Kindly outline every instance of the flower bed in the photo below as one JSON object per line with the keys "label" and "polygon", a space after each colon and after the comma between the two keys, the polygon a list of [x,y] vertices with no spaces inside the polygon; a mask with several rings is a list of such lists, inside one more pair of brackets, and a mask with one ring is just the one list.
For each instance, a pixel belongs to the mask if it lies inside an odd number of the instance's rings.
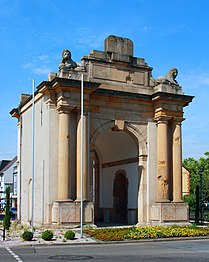
{"label": "flower bed", "polygon": [[97,239],[104,241],[121,241],[127,239],[152,239],[161,238],[184,237],[207,236],[209,235],[209,230],[208,228],[204,228],[193,226],[184,227],[176,226],[140,226],[138,227],[111,228],[89,229],[84,229],[84,233],[85,233]]}

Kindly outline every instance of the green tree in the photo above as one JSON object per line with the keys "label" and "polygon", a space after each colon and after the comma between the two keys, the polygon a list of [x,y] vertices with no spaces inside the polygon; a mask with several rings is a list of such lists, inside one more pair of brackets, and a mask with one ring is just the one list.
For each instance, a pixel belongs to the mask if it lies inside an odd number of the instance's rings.
{"label": "green tree", "polygon": [[203,154],[207,157],[201,157],[199,160],[199,164],[203,169],[203,185],[202,189],[203,199],[204,202],[209,202],[209,152],[207,152]]}
{"label": "green tree", "polygon": [[191,211],[195,211],[196,197],[196,189],[197,185],[200,185],[200,168],[204,169],[203,170],[202,177],[202,202],[209,202],[209,152],[205,152],[204,155],[206,157],[200,157],[199,160],[195,160],[194,158],[190,158],[184,159],[183,164],[184,167],[189,170],[190,174],[190,194],[189,196],[185,196],[185,201],[188,202]]}
{"label": "green tree", "polygon": [[5,214],[3,222],[3,225],[6,230],[9,230],[11,224],[10,217],[10,187],[7,187],[6,190],[6,205]]}

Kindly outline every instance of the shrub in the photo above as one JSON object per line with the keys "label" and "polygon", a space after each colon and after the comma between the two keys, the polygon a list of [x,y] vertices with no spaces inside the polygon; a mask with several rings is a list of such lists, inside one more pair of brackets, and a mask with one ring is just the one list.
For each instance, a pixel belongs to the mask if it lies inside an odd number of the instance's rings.
{"label": "shrub", "polygon": [[22,233],[22,238],[26,241],[31,241],[33,238],[33,233],[29,231],[25,230],[23,234]]}
{"label": "shrub", "polygon": [[75,235],[75,233],[71,230],[69,230],[65,232],[64,237],[69,240],[70,240],[74,239]]}
{"label": "shrub", "polygon": [[11,224],[10,217],[11,216],[6,215],[4,216],[3,225],[6,230],[9,230]]}
{"label": "shrub", "polygon": [[47,241],[50,241],[53,237],[53,231],[51,230],[46,230],[42,232],[41,238]]}

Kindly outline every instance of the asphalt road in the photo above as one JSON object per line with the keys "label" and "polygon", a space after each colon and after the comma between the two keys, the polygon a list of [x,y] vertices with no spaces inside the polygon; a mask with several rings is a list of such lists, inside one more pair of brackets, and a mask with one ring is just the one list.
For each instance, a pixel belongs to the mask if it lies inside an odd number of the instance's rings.
{"label": "asphalt road", "polygon": [[54,262],[67,261],[78,261],[101,262],[105,261],[110,262],[121,261],[119,262],[128,261],[135,262],[146,261],[153,262],[157,261],[162,262],[174,262],[188,261],[193,262],[209,261],[209,240],[188,240],[186,241],[174,241],[152,242],[135,243],[105,244],[76,245],[56,246],[45,246],[23,247],[0,248],[0,261],[6,262],[25,261],[23,262],[40,261]]}

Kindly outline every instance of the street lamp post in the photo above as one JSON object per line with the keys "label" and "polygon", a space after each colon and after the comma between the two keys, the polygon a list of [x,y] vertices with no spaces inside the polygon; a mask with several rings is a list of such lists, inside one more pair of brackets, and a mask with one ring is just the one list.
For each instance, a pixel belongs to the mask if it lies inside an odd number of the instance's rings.
{"label": "street lamp post", "polygon": [[203,211],[202,207],[203,209],[202,193],[202,183],[203,177],[202,177],[204,169],[202,168],[204,167],[200,167],[199,169],[200,183],[200,199],[199,197],[200,201],[200,220],[202,225],[203,221]]}
{"label": "street lamp post", "polygon": [[198,224],[199,224],[199,211],[200,211],[199,207],[200,203],[199,197],[200,193],[199,195],[200,190],[199,189],[199,185],[196,185],[196,193],[195,191],[196,195],[196,202],[195,217],[195,223]]}

